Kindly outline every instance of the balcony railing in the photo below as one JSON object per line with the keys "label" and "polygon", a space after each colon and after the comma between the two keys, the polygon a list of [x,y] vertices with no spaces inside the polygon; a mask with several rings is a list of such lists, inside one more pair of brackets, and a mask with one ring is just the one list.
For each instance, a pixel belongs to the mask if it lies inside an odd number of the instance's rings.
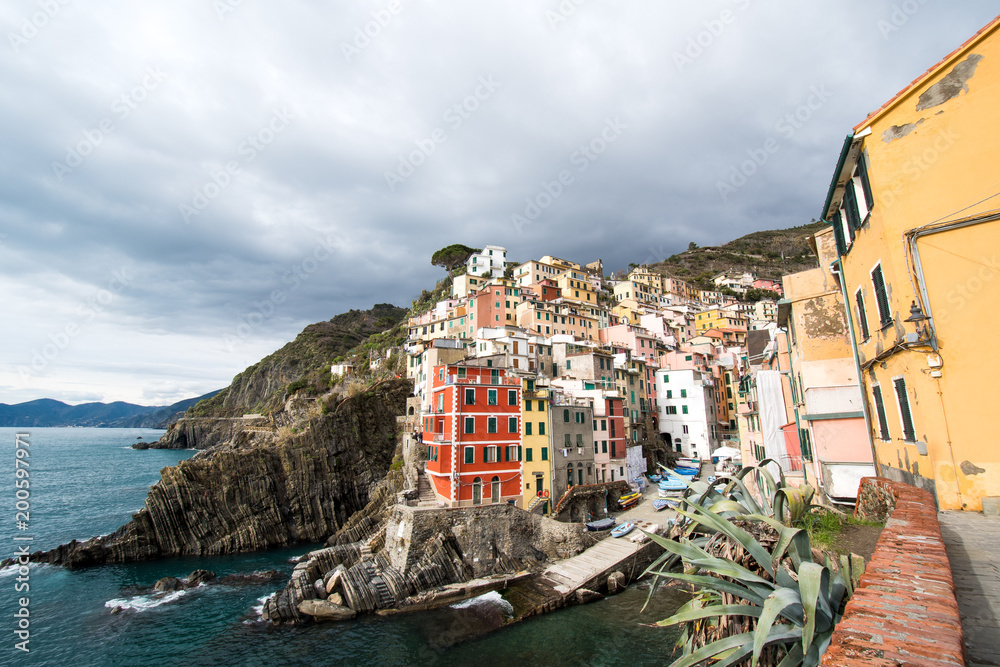
{"label": "balcony railing", "polygon": [[446,384],[473,385],[494,386],[498,385],[503,386],[512,386],[517,387],[521,386],[521,380],[514,378],[499,378],[495,381],[487,378],[480,378],[472,377],[460,378],[455,375],[449,375],[446,379]]}
{"label": "balcony railing", "polygon": [[446,438],[445,434],[439,433],[435,433],[433,436],[433,442],[440,443],[450,443],[450,440]]}

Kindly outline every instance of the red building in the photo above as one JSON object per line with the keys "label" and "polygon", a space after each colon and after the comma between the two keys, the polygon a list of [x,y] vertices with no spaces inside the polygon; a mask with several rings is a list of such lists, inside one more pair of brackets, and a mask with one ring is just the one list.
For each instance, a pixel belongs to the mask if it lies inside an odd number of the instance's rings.
{"label": "red building", "polygon": [[595,461],[598,471],[597,482],[608,482],[624,479],[626,475],[625,465],[626,449],[629,443],[625,428],[624,401],[621,397],[605,397],[594,400],[594,416],[593,421]]}
{"label": "red building", "polygon": [[434,367],[430,391],[430,412],[425,416],[423,441],[428,448],[427,471],[431,478],[437,498],[453,506],[463,506],[507,502],[519,503],[521,496],[520,380],[507,377],[505,369],[461,363]]}

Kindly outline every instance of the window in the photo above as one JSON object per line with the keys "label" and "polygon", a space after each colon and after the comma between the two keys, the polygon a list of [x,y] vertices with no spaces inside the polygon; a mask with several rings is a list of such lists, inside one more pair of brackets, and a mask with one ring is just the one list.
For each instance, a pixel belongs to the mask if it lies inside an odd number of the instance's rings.
{"label": "window", "polygon": [[543,436],[545,435],[545,422],[538,422],[538,435]]}
{"label": "window", "polygon": [[518,433],[518,421],[516,417],[508,417],[508,433]]}
{"label": "window", "polygon": [[[499,373],[498,369],[492,369],[491,372],[491,384],[499,384]],[[488,360],[488,365],[492,367],[492,360]]]}
{"label": "window", "polygon": [[608,442],[607,440],[603,440],[602,442],[601,440],[602,448],[602,453],[607,453],[608,451]]}
{"label": "window", "polygon": [[494,463],[498,462],[499,454],[499,448],[495,446],[487,446],[483,448],[483,463]]}
{"label": "window", "polygon": [[517,405],[517,390],[508,390],[508,405],[512,406]]}
{"label": "window", "polygon": [[583,435],[578,433],[577,435],[576,433],[576,446],[581,448],[584,444],[583,439]]}
{"label": "window", "polygon": [[544,412],[545,410],[545,405],[544,401],[540,400],[538,402],[538,410]]}
{"label": "window", "polygon": [[594,442],[595,454],[599,453],[599,447],[600,443],[599,442],[595,440]]}
{"label": "window", "polygon": [[507,445],[505,454],[506,456],[506,461],[520,461],[520,447],[517,445]]}
{"label": "window", "polygon": [[571,360],[567,360],[566,363],[566,369],[569,370],[571,369]]}
{"label": "window", "polygon": [[665,406],[666,414],[677,414],[677,407],[675,406]]}
{"label": "window", "polygon": [[666,394],[666,398],[670,399],[671,397],[672,399],[672,390],[667,390]]}
{"label": "window", "polygon": [[682,433],[685,434],[689,434],[689,426],[687,425],[682,425]]}
{"label": "window", "polygon": [[475,459],[474,452],[475,448],[470,446],[464,448],[464,462],[467,464],[471,464],[475,463]]}
{"label": "window", "polygon": [[529,447],[524,450],[525,457],[525,461],[528,462],[532,462],[533,459],[532,448]]}
{"label": "window", "polygon": [[563,419],[564,423],[568,423],[569,421],[569,411],[568,409],[564,409],[563,414]]}
{"label": "window", "polygon": [[488,394],[488,405],[497,405],[497,390],[493,389],[487,390]]}
{"label": "window", "polygon": [[909,401],[906,388],[905,379],[901,377],[893,379],[899,409],[904,439],[906,441],[913,442],[916,440],[914,427],[910,410]]}
{"label": "window", "polygon": [[567,478],[568,486],[573,486],[574,479],[572,463],[567,466]]}
{"label": "window", "polygon": [[525,410],[528,411],[532,411],[533,407],[532,409],[533,404],[531,400],[525,402]]}
{"label": "window", "polygon": [[465,388],[465,405],[475,405],[475,390],[470,388]]}
{"label": "window", "polygon": [[685,398],[687,397],[687,393],[686,389],[681,389],[680,392],[680,397]]}
{"label": "window", "polygon": [[532,422],[525,422],[524,429],[524,435],[527,436],[531,436],[532,434],[532,429],[533,425]]}
{"label": "window", "polygon": [[890,307],[887,296],[887,292],[882,270],[880,263],[872,270],[871,275],[879,318],[881,327],[884,328],[892,322]]}
{"label": "window", "polygon": [[688,414],[688,407],[687,405],[683,405],[682,408],[682,414]]}
{"label": "window", "polygon": [[487,433],[493,434],[497,433],[497,417],[487,417]]}
{"label": "window", "polygon": [[601,430],[603,431],[607,431],[607,420],[602,418],[601,423]]}
{"label": "window", "polygon": [[873,385],[872,391],[879,431],[879,435],[880,439],[886,441],[890,440],[890,434],[889,432],[883,398],[880,385]]}
{"label": "window", "polygon": [[565,432],[564,437],[564,446],[567,448],[572,447],[571,434]]}
{"label": "window", "polygon": [[458,378],[462,379],[466,378],[467,370],[465,367],[459,367],[458,370]]}
{"label": "window", "polygon": [[869,339],[869,331],[862,289],[859,288],[855,295],[858,314],[859,326],[862,341]]}
{"label": "window", "polygon": [[443,393],[439,393],[437,399],[437,410],[439,413],[444,411],[444,397]]}
{"label": "window", "polygon": [[475,432],[475,418],[470,416],[466,416],[464,420],[464,432],[467,434],[471,434]]}
{"label": "window", "polygon": [[548,459],[548,448],[546,447],[542,447],[541,450],[541,460],[543,461],[547,461]]}
{"label": "window", "polygon": [[848,180],[845,186],[843,201],[843,207],[847,220],[847,237],[852,243],[855,237],[855,232],[861,225],[861,220],[853,178]]}

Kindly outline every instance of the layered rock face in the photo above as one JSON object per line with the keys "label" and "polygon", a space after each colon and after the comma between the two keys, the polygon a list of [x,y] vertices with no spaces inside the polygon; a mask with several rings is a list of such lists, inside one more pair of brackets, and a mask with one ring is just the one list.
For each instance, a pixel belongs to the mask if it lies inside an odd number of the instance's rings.
{"label": "layered rock face", "polygon": [[441,586],[486,577],[511,574],[536,568],[547,561],[574,556],[597,541],[578,524],[560,523],[505,504],[457,509],[421,508],[389,503],[392,494],[386,487],[383,501],[377,500],[328,542],[329,547],[313,552],[297,565],[285,589],[272,597],[264,604],[263,617],[273,622],[303,622],[315,617],[303,601],[334,598],[359,614],[425,603],[423,593]]}
{"label": "layered rock face", "polygon": [[242,430],[231,440],[222,440],[188,460],[162,471],[160,481],[151,488],[144,507],[125,525],[112,534],[82,542],[74,541],[48,552],[34,554],[31,560],[74,567],[145,560],[169,556],[226,554],[281,547],[300,542],[321,542],[338,530],[356,510],[366,507],[372,489],[387,475],[396,447],[397,417],[403,414],[411,387],[408,381],[392,381],[341,402],[328,412],[298,423],[302,432],[282,434]]}

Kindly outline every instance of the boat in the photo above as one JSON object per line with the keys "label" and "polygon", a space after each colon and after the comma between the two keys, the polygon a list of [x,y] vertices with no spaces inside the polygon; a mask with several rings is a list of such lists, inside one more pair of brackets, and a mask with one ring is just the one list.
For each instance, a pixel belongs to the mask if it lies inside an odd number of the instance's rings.
{"label": "boat", "polygon": [[638,499],[642,496],[638,491],[621,496],[618,500],[619,504],[625,504]]}
{"label": "boat", "polygon": [[671,500],[663,498],[657,498],[652,501],[653,508],[657,511],[661,511],[668,508],[672,509],[676,509],[679,505],[679,501],[675,500]]}
{"label": "boat", "polygon": [[631,522],[627,522],[619,525],[611,531],[611,536],[614,538],[619,538],[625,536],[635,528],[635,523]]}
{"label": "boat", "polygon": [[658,474],[649,474],[648,477],[651,483],[657,483],[661,480],[661,476]]}
{"label": "boat", "polygon": [[606,517],[606,518],[589,522],[585,524],[588,531],[592,531],[592,532],[608,530],[614,527],[616,523],[614,517]]}
{"label": "boat", "polygon": [[715,482],[717,478],[715,477],[717,476],[709,475],[706,479],[707,483],[711,484]]}
{"label": "boat", "polygon": [[673,470],[676,474],[688,477],[693,477],[697,476],[698,471],[696,470],[684,468],[676,468]]}

